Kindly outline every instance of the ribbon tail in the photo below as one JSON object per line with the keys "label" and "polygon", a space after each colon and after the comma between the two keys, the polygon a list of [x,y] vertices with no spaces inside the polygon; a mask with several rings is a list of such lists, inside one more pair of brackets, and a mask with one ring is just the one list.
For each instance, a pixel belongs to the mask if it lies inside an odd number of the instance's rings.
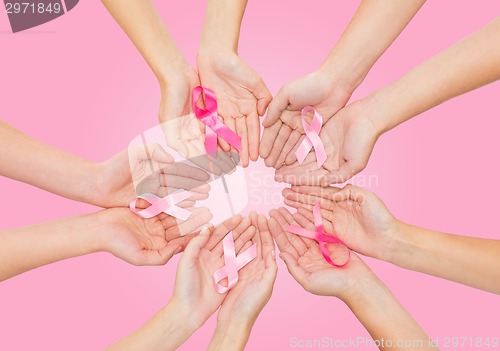
{"label": "ribbon tail", "polygon": [[211,156],[212,157],[216,157],[217,149],[217,134],[207,125],[206,124],[205,141],[205,147],[207,154]]}

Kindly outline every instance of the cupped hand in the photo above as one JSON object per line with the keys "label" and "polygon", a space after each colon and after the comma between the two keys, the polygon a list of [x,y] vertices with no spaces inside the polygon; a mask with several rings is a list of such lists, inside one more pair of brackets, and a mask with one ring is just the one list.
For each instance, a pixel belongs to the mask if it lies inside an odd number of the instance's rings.
{"label": "cupped hand", "polygon": [[[248,167],[249,160],[256,161],[259,155],[260,127],[259,116],[263,116],[272,98],[270,92],[260,76],[234,53],[209,54],[199,53],[197,63],[200,79],[203,86],[214,91],[217,98],[219,116],[226,126],[242,138],[242,142],[240,156],[243,167]],[[219,144],[225,152],[231,150],[230,145],[219,136]]]}
{"label": "cupped hand", "polygon": [[179,262],[173,295],[171,301],[173,303],[184,311],[189,311],[192,321],[200,326],[218,309],[226,297],[228,293],[220,294],[216,291],[213,280],[213,273],[224,265],[224,260],[222,244],[222,239],[232,230],[235,241],[235,248],[237,253],[255,234],[255,229],[248,218],[243,218],[239,216],[234,216],[213,229],[210,235],[210,230],[206,229],[192,239],[186,248]]}
{"label": "cupped hand", "polygon": [[201,84],[197,73],[193,68],[189,67],[180,72],[177,76],[172,76],[170,80],[166,84],[161,87],[162,94],[160,106],[159,119],[168,146],[179,153],[183,157],[211,173],[217,175],[230,173],[238,164],[238,160],[223,152],[219,152],[213,157],[207,155],[204,144],[205,136],[203,123],[198,120],[193,113],[192,98],[192,93],[193,89]]}
{"label": "cupped hand", "polygon": [[314,149],[309,153],[302,164],[295,162],[276,171],[275,179],[294,185],[320,185],[325,186],[335,183],[344,183],[365,168],[380,134],[364,108],[362,102],[358,101],[342,109],[324,125],[319,135],[324,146],[327,156],[326,162],[318,170]]}
{"label": "cupped hand", "polygon": [[112,208],[99,212],[100,217],[104,224],[104,229],[101,234],[102,246],[104,250],[125,261],[134,265],[163,265],[175,254],[182,251],[193,235],[185,234],[199,232],[212,218],[211,212],[204,208],[196,209],[190,208],[191,214],[187,220],[180,222],[175,218],[164,214],[148,219],[143,219],[126,208]]}
{"label": "cupped hand", "polygon": [[[302,124],[301,112],[304,107],[311,106],[323,117],[323,123],[327,122],[330,118],[346,105],[352,92],[328,74],[319,70],[284,85],[270,104],[267,115],[263,122],[264,130],[260,147],[260,156],[264,159],[267,166],[278,169],[285,165],[290,165],[297,160],[295,153],[303,139],[305,134]],[[309,125],[311,121],[307,116],[306,121]]]}
{"label": "cupped hand", "polygon": [[393,240],[397,234],[399,222],[389,211],[383,202],[373,192],[351,185],[347,185],[343,188],[331,187],[321,188],[323,187],[299,186],[283,190],[286,205],[299,209],[297,213],[292,216],[299,224],[303,225],[313,220],[312,207],[319,202],[321,206],[323,221],[326,232],[335,235],[345,242],[351,249],[361,254],[378,259],[389,260],[392,253]]}
{"label": "cupped hand", "polygon": [[[276,220],[276,224],[270,225],[271,232],[280,251],[280,257],[285,263],[289,272],[300,285],[307,291],[316,295],[331,296],[335,296],[345,301],[357,288],[360,282],[365,279],[370,279],[375,276],[368,267],[356,254],[352,253],[350,260],[346,265],[341,268],[334,267],[325,260],[316,241],[287,232],[284,228],[289,225],[298,225],[289,211],[281,207],[280,209],[271,211],[270,216]],[[328,248],[332,256],[336,254],[336,245],[329,244]],[[309,222],[306,227],[313,226],[312,222]]]}
{"label": "cupped hand", "polygon": [[248,238],[248,241],[242,247],[241,251],[245,250],[253,244],[257,244],[257,257],[239,271],[239,280],[235,287],[229,291],[218,313],[218,322],[228,322],[236,320],[243,321],[252,324],[257,318],[260,312],[270,299],[277,273],[277,267],[275,259],[275,249],[274,242],[269,229],[266,217],[255,213],[251,213],[250,217],[253,226],[257,229],[254,234],[253,238]]}

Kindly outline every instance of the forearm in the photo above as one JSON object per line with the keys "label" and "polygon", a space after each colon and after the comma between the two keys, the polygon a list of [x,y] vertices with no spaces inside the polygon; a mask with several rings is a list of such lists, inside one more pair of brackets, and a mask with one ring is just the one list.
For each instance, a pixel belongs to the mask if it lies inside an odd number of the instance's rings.
{"label": "forearm", "polygon": [[421,272],[460,283],[493,293],[500,294],[500,241],[447,234],[433,231],[401,223],[395,239],[394,253],[390,261],[400,267]]}
{"label": "forearm", "polygon": [[161,85],[167,85],[169,80],[174,79],[188,69],[189,65],[182,54],[177,47],[172,37],[150,0],[102,0],[105,7],[128,36],[142,55],[154,73]]}
{"label": "forearm", "polygon": [[[381,343],[380,350],[428,350],[433,349],[429,343],[429,337],[413,318],[392,294],[390,290],[374,275],[360,283],[356,293],[350,295],[344,301],[370,334],[374,340]],[[412,343],[408,347],[408,342]]]}
{"label": "forearm", "polygon": [[121,340],[107,349],[108,351],[121,350],[131,350],[164,351],[175,350],[190,337],[190,336],[198,327],[190,323],[190,317],[188,311],[182,311],[173,303],[171,302],[161,310],[145,324],[131,334]]}
{"label": "forearm", "polygon": [[363,0],[348,26],[323,64],[321,69],[338,80],[344,77],[344,84],[353,91],[363,80],[373,65],[399,35],[425,2],[425,0],[410,0],[406,1],[392,0]]}
{"label": "forearm", "polygon": [[93,182],[98,168],[95,164],[55,148],[51,147],[29,137],[0,120],[0,147],[3,151],[0,155],[0,175],[24,182],[67,198],[79,201],[89,202],[91,197],[90,190],[94,188]]}
{"label": "forearm", "polygon": [[92,214],[26,227],[0,231],[0,281],[2,281],[35,268],[66,259],[91,253],[101,250],[100,234],[99,230],[101,221],[98,214]]}
{"label": "forearm", "polygon": [[482,29],[410,71],[396,82],[374,93],[363,100],[367,109],[371,115],[378,130],[382,133],[387,131],[415,116],[454,97],[465,93],[500,79],[500,46],[496,45],[500,34],[500,19],[497,19]]}
{"label": "forearm", "polygon": [[246,6],[248,0],[208,0],[207,5],[205,21],[202,32],[199,54],[203,55],[207,52],[221,52],[228,51],[236,53],[237,51],[241,24]]}
{"label": "forearm", "polygon": [[207,350],[228,351],[233,351],[244,350],[250,336],[254,322],[246,320],[233,319],[229,321],[218,321],[216,329],[208,347]]}

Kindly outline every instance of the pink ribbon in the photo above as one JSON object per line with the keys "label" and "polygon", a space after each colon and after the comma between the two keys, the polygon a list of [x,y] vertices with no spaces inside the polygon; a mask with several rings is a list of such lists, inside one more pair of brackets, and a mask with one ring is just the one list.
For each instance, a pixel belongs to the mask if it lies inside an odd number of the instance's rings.
{"label": "pink ribbon", "polygon": [[[350,257],[350,250],[348,246],[341,240],[335,237],[329,235],[325,233],[322,220],[321,213],[321,207],[319,203],[316,203],[313,208],[313,217],[316,231],[311,231],[307,229],[291,225],[290,225],[284,229],[291,233],[295,234],[315,240],[318,242],[323,256],[327,262],[336,267],[342,267],[346,265],[349,261]],[[345,247],[348,253],[347,258],[345,262],[341,264],[337,264],[333,262],[329,254],[327,246],[328,243],[332,243],[339,244]]]}
{"label": "pink ribbon", "polygon": [[[238,271],[254,259],[257,255],[257,251],[256,244],[253,245],[238,256],[236,256],[232,231],[224,237],[223,242],[224,257],[225,265],[213,274],[213,279],[216,291],[222,295],[234,287],[238,281]],[[228,286],[226,287],[218,283],[225,278],[228,278]]]}
{"label": "pink ribbon", "polygon": [[[139,196],[132,201],[131,200],[130,207],[131,211],[144,218],[152,218],[163,212],[169,215],[184,221],[190,216],[191,212],[185,209],[178,207],[176,204],[183,201],[193,195],[187,191],[179,190],[162,198],[150,193],[146,193]],[[136,203],[138,199],[143,199],[152,205],[142,210],[138,210],[136,207]]]}
{"label": "pink ribbon", "polygon": [[[322,117],[312,106],[307,106],[303,108],[301,113],[302,125],[306,135],[296,152],[296,156],[300,165],[304,160],[313,147],[315,151],[317,163],[319,169],[325,162],[327,158],[326,151],[322,142],[319,136],[322,127],[323,121]],[[314,113],[313,119],[310,125],[307,124],[304,117],[309,111],[313,111]]]}
{"label": "pink ribbon", "polygon": [[[205,148],[207,153],[211,155],[215,155],[217,148],[217,136],[219,136],[239,151],[241,150],[241,137],[240,137],[232,131],[218,119],[217,104],[215,93],[210,89],[198,86],[193,90],[192,99],[193,110],[197,118],[206,125],[205,140]],[[200,108],[196,105],[200,98],[202,93],[204,93],[205,109]]]}

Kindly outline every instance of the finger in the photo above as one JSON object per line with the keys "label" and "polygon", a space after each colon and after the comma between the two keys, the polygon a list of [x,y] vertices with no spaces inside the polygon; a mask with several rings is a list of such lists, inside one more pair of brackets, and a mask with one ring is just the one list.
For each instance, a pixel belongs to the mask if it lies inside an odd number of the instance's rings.
{"label": "finger", "polygon": [[[297,235],[292,233],[288,233],[285,228],[285,233],[290,236],[289,242],[290,240],[290,242],[301,256],[305,254],[307,250],[307,247],[301,237]],[[288,210],[283,207],[282,207],[278,209],[280,213],[285,219],[289,226],[290,225],[295,225],[297,226],[298,224],[294,219],[292,215]]]}
{"label": "finger", "polygon": [[211,176],[207,172],[202,169],[186,164],[182,162],[175,162],[177,163],[167,165],[161,168],[161,173],[167,176],[173,175],[182,176],[196,180],[205,182],[209,180]]}
{"label": "finger", "polygon": [[[252,243],[256,241],[255,240],[257,229],[253,226],[251,226],[243,232],[235,241],[235,252],[240,253],[238,252],[244,251],[243,247],[249,243],[250,244],[248,247],[252,245]],[[257,254],[258,252],[260,250],[257,250]],[[259,255],[256,256],[259,257]]]}
{"label": "finger", "polygon": [[259,231],[258,235],[260,238],[262,250],[262,257],[266,257],[275,250],[275,245],[269,230],[268,221],[264,215],[260,214],[258,217],[258,231]]}
{"label": "finger", "polygon": [[263,279],[271,284],[274,284],[277,274],[278,268],[276,263],[275,250],[272,250],[272,251],[268,253],[264,256],[265,258],[265,271],[263,275]]}
{"label": "finger", "polygon": [[178,228],[180,236],[184,236],[188,234],[192,233],[200,229],[200,228],[209,224],[213,217],[213,214],[209,210],[205,208],[195,209],[192,213],[190,217],[186,221],[182,222],[178,225]]}
{"label": "finger", "polygon": [[310,205],[303,204],[299,202],[293,201],[295,200],[290,200],[285,198],[284,201],[285,205],[293,208],[298,209],[302,207],[304,207],[308,208],[307,206],[312,209],[312,206]]}
{"label": "finger", "polygon": [[192,259],[196,257],[199,253],[202,247],[204,247],[207,243],[210,237],[211,237],[210,232],[208,228],[203,228],[200,233],[193,238],[189,243],[185,249],[184,252],[182,259]]}
{"label": "finger", "polygon": [[270,126],[264,129],[259,151],[261,158],[266,159],[269,155],[273,147],[274,142],[280,130],[282,123],[279,119],[277,122]]}
{"label": "finger", "polygon": [[277,169],[281,168],[285,163],[285,161],[288,155],[295,145],[300,138],[301,134],[294,130],[292,130],[282,149],[282,150],[276,162],[275,167]]}
{"label": "finger", "polygon": [[284,124],[281,127],[279,132],[275,140],[271,151],[269,155],[265,160],[266,166],[271,167],[275,167],[276,161],[277,161],[282,150],[292,131],[290,127]]}
{"label": "finger", "polygon": [[249,145],[248,144],[249,150],[249,156],[252,161],[257,161],[259,154],[260,129],[260,122],[259,117],[256,111],[252,111],[247,117],[246,120],[248,135]]}
{"label": "finger", "polygon": [[282,252],[286,251],[293,255],[293,256],[298,258],[299,254],[291,244],[288,239],[282,227],[277,220],[271,217],[268,222],[269,230],[279,249]]}
{"label": "finger", "polygon": [[297,163],[290,166],[286,166],[276,171],[275,180],[279,182],[284,182],[293,185],[314,185],[318,186],[321,185],[324,178],[328,172],[323,169],[317,169],[316,161],[311,163],[300,165]]}
{"label": "finger", "polygon": [[[248,237],[255,234],[255,227],[252,227],[250,217],[243,217],[241,221],[232,231],[233,240],[235,244],[235,249],[239,249],[247,240],[248,242]],[[223,249],[222,245],[218,245],[221,241],[220,239],[211,251],[218,255],[222,255]],[[222,235],[222,238],[228,235],[226,234]]]}
{"label": "finger", "polygon": [[287,165],[291,165],[298,160],[297,159],[296,153],[301,144],[305,138],[305,135],[299,133],[300,135],[294,146],[292,148],[288,154],[285,159],[285,164]]}
{"label": "finger", "polygon": [[223,174],[230,174],[235,168],[236,167],[232,159],[228,154],[229,153],[222,150],[218,150],[216,154],[216,160],[217,164],[221,167]]}
{"label": "finger", "polygon": [[[272,234],[280,251],[286,251],[292,254],[297,257],[301,256],[304,252],[304,249],[299,252],[300,245],[296,244],[297,239],[295,235],[288,232],[284,229],[291,223],[288,222],[279,210],[270,210],[270,215],[279,225],[283,233],[277,233],[280,235],[276,237]],[[305,245],[302,242],[302,245],[305,249]]]}
{"label": "finger", "polygon": [[334,170],[328,173],[321,182],[321,186],[328,186],[331,184],[338,184],[347,182],[351,178],[358,173],[364,169],[365,165],[359,162],[353,161],[347,161],[340,166],[338,170]]}
{"label": "finger", "polygon": [[280,257],[285,263],[289,272],[292,276],[300,285],[304,287],[306,283],[307,272],[302,268],[299,266],[297,258],[287,252],[281,252]]}
{"label": "finger", "polygon": [[169,164],[174,162],[174,158],[162,148],[160,144],[156,143],[152,144],[149,144],[145,145],[146,153],[148,156],[149,154],[149,159],[157,161],[162,163],[166,163]]}
{"label": "finger", "polygon": [[254,219],[255,221],[255,225],[253,226],[257,229],[256,230],[254,234],[254,237],[249,240],[252,240],[256,245],[257,243],[257,258],[261,259],[262,258],[266,256],[263,256],[263,250],[262,243],[258,229],[258,215],[256,215]]}
{"label": "finger", "polygon": [[241,117],[236,119],[236,133],[240,136],[242,140],[240,153],[241,163],[243,167],[247,167],[249,163],[249,153],[248,134],[246,120],[247,117]]}
{"label": "finger", "polygon": [[242,224],[244,218],[240,215],[237,215],[230,218],[217,226],[214,230],[209,241],[206,246],[207,250],[212,251],[214,247],[216,247],[223,238],[232,230],[238,233],[241,231],[235,230],[235,228],[242,227],[246,224],[246,227],[248,227],[250,221],[246,222]]}
{"label": "finger", "polygon": [[259,116],[263,116],[265,114],[266,110],[268,107],[273,98],[271,94],[261,77],[255,89],[251,89],[253,94],[257,99],[257,112]]}
{"label": "finger", "polygon": [[287,87],[283,87],[269,104],[266,118],[262,122],[264,128],[268,128],[279,120],[282,112],[286,109],[289,104],[289,97],[286,88]]}
{"label": "finger", "polygon": [[[305,205],[314,205],[319,202],[322,208],[332,208],[332,202],[318,194],[319,192],[308,194],[310,193],[298,193],[291,189],[284,189],[282,192],[283,196],[286,200],[290,200],[301,203]],[[320,187],[308,187],[312,189],[316,188],[325,189]],[[312,190],[315,191],[317,190]]]}

